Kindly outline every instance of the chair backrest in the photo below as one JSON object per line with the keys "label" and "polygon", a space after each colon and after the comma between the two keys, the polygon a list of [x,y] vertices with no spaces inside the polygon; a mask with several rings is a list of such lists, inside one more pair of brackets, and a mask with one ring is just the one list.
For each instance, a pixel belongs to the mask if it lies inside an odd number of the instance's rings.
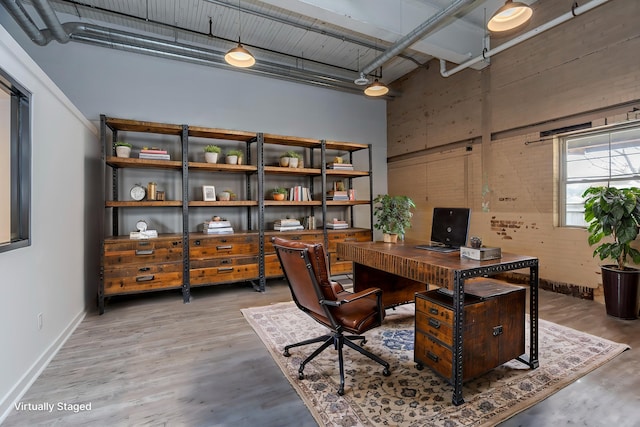
{"label": "chair backrest", "polygon": [[306,311],[311,311],[333,323],[329,310],[318,302],[322,299],[337,301],[336,291],[330,279],[327,258],[322,244],[288,240],[275,236],[272,241],[278,257],[291,290],[293,299],[300,308]]}

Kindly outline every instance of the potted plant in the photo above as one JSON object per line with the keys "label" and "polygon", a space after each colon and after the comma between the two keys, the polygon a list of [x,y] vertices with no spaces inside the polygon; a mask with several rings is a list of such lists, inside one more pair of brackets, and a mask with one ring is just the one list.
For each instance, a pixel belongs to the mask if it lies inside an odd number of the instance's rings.
{"label": "potted plant", "polygon": [[125,142],[120,141],[115,143],[115,144],[116,157],[129,158],[130,156],[132,146],[132,144]]}
{"label": "potted plant", "polygon": [[415,207],[414,202],[407,196],[391,196],[387,194],[385,195],[378,195],[374,200],[374,214],[377,220],[373,227],[380,230],[384,233],[384,242],[396,243],[398,236],[404,239],[405,229],[411,226],[410,220],[413,214],[410,210]]}
{"label": "potted plant", "polygon": [[288,191],[284,188],[282,187],[278,187],[272,190],[272,196],[274,200],[276,200],[281,201],[285,199],[287,192]]}
{"label": "potted plant", "polygon": [[634,319],[638,317],[640,297],[640,269],[628,266],[630,260],[634,264],[640,264],[640,251],[630,245],[637,238],[640,224],[640,188],[619,188],[599,186],[588,188],[582,195],[585,199],[585,207],[584,218],[588,225],[588,242],[590,246],[598,244],[593,253],[594,258],[597,254],[601,260],[608,260],[614,263],[602,265],[601,269],[606,311],[608,315],[625,319]]}
{"label": "potted plant", "polygon": [[226,155],[225,160],[227,164],[241,164],[242,162],[242,158],[243,154],[242,150],[236,150],[235,149],[227,151]]}
{"label": "potted plant", "polygon": [[300,160],[302,159],[302,155],[293,151],[287,151],[280,156],[280,166],[284,167],[297,168]]}
{"label": "potted plant", "polygon": [[205,159],[206,163],[217,163],[218,157],[221,151],[221,149],[219,146],[211,144],[204,147]]}

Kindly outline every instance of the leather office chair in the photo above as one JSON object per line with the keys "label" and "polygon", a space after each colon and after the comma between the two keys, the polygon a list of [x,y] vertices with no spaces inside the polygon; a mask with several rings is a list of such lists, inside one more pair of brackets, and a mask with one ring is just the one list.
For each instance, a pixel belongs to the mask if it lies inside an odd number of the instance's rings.
{"label": "leather office chair", "polygon": [[[272,241],[291,291],[293,299],[299,309],[330,330],[330,334],[288,345],[284,349],[284,356],[289,358],[291,348],[319,342],[324,343],[304,360],[299,367],[299,379],[304,379],[304,366],[332,344],[338,352],[340,379],[339,395],[344,395],[344,375],[343,346],[346,345],[382,365],[384,376],[390,376],[389,363],[353,342],[359,340],[364,344],[367,340],[361,334],[382,324],[385,314],[381,299],[382,291],[377,288],[370,288],[357,293],[348,292],[338,283],[330,279],[327,258],[322,244],[293,241],[273,236]],[[344,335],[345,332],[357,335]]]}

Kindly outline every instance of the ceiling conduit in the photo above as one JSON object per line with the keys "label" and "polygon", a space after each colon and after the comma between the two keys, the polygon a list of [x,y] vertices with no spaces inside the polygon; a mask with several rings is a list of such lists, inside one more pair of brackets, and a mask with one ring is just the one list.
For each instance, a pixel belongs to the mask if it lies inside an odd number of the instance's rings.
{"label": "ceiling conduit", "polygon": [[50,31],[52,36],[60,43],[67,43],[69,40],[69,34],[66,33],[55,12],[51,6],[48,0],[32,0],[33,5],[36,10]]}
{"label": "ceiling conduit", "polygon": [[545,31],[555,27],[573,18],[605,3],[610,0],[594,0],[582,6],[574,6],[571,11],[564,14],[528,32],[514,38],[493,49],[486,51],[481,55],[465,62],[450,70],[446,71],[446,61],[440,58],[440,72],[443,77],[448,77],[477,63],[481,61],[529,39]]}
{"label": "ceiling conduit", "polygon": [[399,55],[400,53],[430,32],[435,30],[444,20],[452,16],[461,9],[476,0],[457,0],[431,17],[426,21],[404,36],[391,46],[384,52],[361,70],[361,78],[369,74],[392,58]]}
{"label": "ceiling conduit", "polygon": [[46,46],[52,39],[49,31],[40,31],[25,10],[21,3],[17,0],[0,0],[9,13],[33,42],[40,46]]}

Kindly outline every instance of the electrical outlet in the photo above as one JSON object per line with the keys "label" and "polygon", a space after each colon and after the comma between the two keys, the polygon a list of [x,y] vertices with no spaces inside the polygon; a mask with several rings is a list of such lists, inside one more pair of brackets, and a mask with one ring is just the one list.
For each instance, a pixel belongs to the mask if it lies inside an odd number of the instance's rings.
{"label": "electrical outlet", "polygon": [[38,330],[42,330],[43,326],[43,313],[38,313],[37,318]]}

